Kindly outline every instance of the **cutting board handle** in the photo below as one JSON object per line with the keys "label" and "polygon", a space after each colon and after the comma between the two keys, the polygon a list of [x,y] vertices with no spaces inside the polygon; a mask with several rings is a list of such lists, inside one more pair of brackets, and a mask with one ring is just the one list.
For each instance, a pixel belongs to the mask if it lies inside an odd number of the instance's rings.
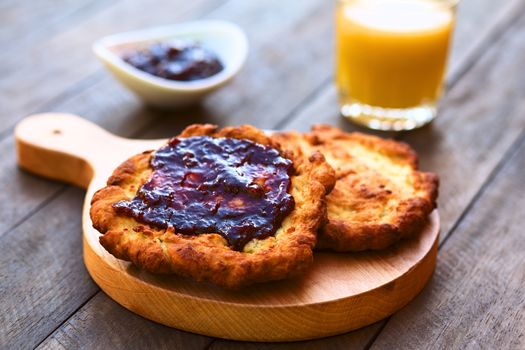
{"label": "cutting board handle", "polygon": [[76,115],[60,113],[45,113],[30,116],[21,121],[15,128],[15,134],[18,164],[21,168],[42,176],[87,188],[94,175],[95,169],[98,171],[113,168],[125,159],[127,155],[137,153],[144,150],[152,142],[122,138],[108,132],[96,125]]}

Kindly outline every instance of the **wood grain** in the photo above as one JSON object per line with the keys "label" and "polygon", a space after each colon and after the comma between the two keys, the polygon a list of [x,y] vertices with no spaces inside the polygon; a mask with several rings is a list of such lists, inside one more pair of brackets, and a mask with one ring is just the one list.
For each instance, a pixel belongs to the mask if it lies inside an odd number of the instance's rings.
{"label": "wood grain", "polygon": [[82,253],[81,226],[80,218],[67,215],[71,210],[80,211],[83,191],[70,187],[59,200],[51,201],[32,217],[33,221],[26,221],[0,238],[0,245],[4,253],[0,255],[0,270],[1,275],[0,292],[3,296],[0,301],[0,349],[16,349],[33,348],[59,324],[79,308],[78,300],[87,300],[99,290],[91,280],[83,265],[74,263]]}
{"label": "wood grain", "polygon": [[0,202],[5,203],[9,203],[9,205],[2,205],[2,210],[0,210],[0,238],[4,235],[11,231],[32,213],[38,210],[64,186],[61,184],[51,182],[20,171],[16,163],[16,152],[14,152],[14,136],[11,136],[6,139],[0,141],[0,169],[0,182],[3,188],[0,194]]}
{"label": "wood grain", "polygon": [[508,160],[495,179],[487,184],[482,194],[448,240],[444,243],[435,277],[424,293],[405,309],[393,317],[374,344],[372,349],[420,349],[432,344],[433,348],[477,349],[525,349],[525,295],[522,290],[525,283],[525,241],[522,236],[525,213],[525,183],[524,179],[525,159],[525,138],[521,138],[521,145]]}
{"label": "wood grain", "polygon": [[379,332],[383,322],[379,322],[370,326],[347,333],[343,335],[314,340],[290,343],[266,343],[244,342],[233,342],[220,339],[216,339],[211,343],[210,350],[227,350],[231,349],[242,350],[309,350],[325,349],[336,350],[361,349],[366,349],[370,341],[370,336],[371,332]]}
{"label": "wood grain", "polygon": [[461,0],[458,6],[458,16],[449,64],[450,68],[447,77],[448,84],[454,84],[472,65],[483,53],[501,34],[518,15],[523,12],[525,5],[525,1],[521,0],[508,0],[504,2],[496,2],[489,0]]}
{"label": "wood grain", "polygon": [[42,0],[37,2],[31,1],[3,1],[0,5],[0,23],[2,23],[2,30],[0,33],[0,45],[3,47],[9,47],[9,50],[3,50],[0,54],[0,60],[6,55],[14,54],[12,51],[27,50],[30,45],[36,45],[38,41],[57,34],[59,32],[82,20],[91,16],[107,7],[111,0]]}
{"label": "wood grain", "polygon": [[29,117],[18,124],[15,131],[18,163],[24,168],[39,175],[88,188],[83,211],[83,259],[92,278],[111,298],[130,310],[152,320],[175,328],[228,339],[264,341],[287,341],[317,338],[340,333],[371,324],[397,311],[419,293],[429,279],[435,266],[439,228],[438,212],[431,214],[429,224],[415,239],[404,241],[387,250],[354,254],[316,253],[313,265],[304,276],[295,279],[263,284],[236,291],[230,291],[172,276],[155,276],[139,270],[129,263],[115,258],[99,244],[100,233],[93,228],[89,213],[92,194],[104,186],[113,169],[126,159],[145,150],[158,148],[165,140],[134,140],[117,137],[74,115],[48,113]]}
{"label": "wood grain", "polygon": [[59,329],[36,349],[87,349],[92,350],[99,349],[103,350],[116,349],[203,349],[211,342],[210,338],[180,331],[155,323],[147,321],[117,304],[103,293],[99,293],[84,305]]}

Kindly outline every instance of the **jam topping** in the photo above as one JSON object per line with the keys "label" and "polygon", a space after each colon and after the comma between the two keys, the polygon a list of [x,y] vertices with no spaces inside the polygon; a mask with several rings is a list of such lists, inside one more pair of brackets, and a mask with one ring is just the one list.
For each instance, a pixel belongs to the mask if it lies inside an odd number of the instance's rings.
{"label": "jam topping", "polygon": [[273,235],[279,227],[282,221],[294,208],[294,199],[288,192],[291,182],[290,177],[294,170],[292,162],[281,156],[276,149],[246,140],[227,138],[214,138],[206,136],[196,136],[187,138],[174,138],[154,153],[151,160],[152,174],[146,183],[139,189],[135,198],[128,201],[120,201],[112,205],[118,214],[130,216],[141,222],[160,228],[174,228],[175,232],[190,235],[210,233],[220,233],[234,250],[242,250],[245,244],[254,238],[260,239]]}
{"label": "jam topping", "polygon": [[123,57],[124,61],[145,72],[165,79],[183,81],[191,81],[206,78],[216,74],[223,69],[223,65],[215,54],[211,51],[192,41],[178,40],[167,43],[155,43],[146,49],[134,52]]}

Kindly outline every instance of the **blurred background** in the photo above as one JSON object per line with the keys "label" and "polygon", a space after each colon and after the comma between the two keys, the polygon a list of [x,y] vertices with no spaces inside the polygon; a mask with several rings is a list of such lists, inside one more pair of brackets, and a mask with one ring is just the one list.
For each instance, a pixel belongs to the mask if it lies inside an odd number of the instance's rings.
{"label": "blurred background", "polygon": [[[70,112],[88,118],[121,135],[140,137],[158,136],[153,130],[147,135],[141,133],[156,116],[169,117],[174,129],[162,128],[166,135],[178,131],[183,124],[206,121],[223,125],[249,122],[263,128],[287,128],[292,119],[308,120],[310,115],[326,121],[340,122],[333,85],[334,37],[334,1],[304,0],[275,1],[271,0],[252,1],[228,0],[161,1],[133,0],[107,1],[103,0],[87,1],[45,1],[0,1],[0,43],[3,48],[0,58],[1,88],[1,121],[0,134],[6,134],[22,116],[48,110]],[[96,39],[110,34],[153,26],[166,25],[200,18],[225,19],[238,24],[247,34],[250,46],[247,62],[232,84],[207,98],[200,107],[182,111],[159,113],[146,109],[138,99],[115,81],[91,52],[91,45]],[[514,1],[464,0],[460,5],[447,81],[454,82],[469,66],[469,61],[498,33],[499,17],[508,16],[509,7],[502,4]],[[308,123],[293,123],[293,127],[307,129]]]}

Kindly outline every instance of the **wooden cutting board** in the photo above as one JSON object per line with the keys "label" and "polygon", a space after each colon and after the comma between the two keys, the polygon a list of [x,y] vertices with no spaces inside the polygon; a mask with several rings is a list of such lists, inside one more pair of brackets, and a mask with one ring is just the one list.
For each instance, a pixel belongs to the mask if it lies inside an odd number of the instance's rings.
{"label": "wooden cutting board", "polygon": [[129,157],[145,150],[157,148],[167,140],[134,140],[118,137],[77,116],[56,113],[29,116],[17,125],[15,132],[19,165],[26,170],[45,177],[70,183],[87,189],[83,212],[83,249],[85,266],[94,280],[107,295],[126,308],[144,317],[171,327],[215,337],[239,340],[262,341],[291,341],[317,338],[342,333],[365,326],[385,318],[400,309],[416,296],[429,280],[435,268],[438,242],[439,220],[437,210],[432,213],[429,224],[416,238],[402,242],[385,251],[348,254],[317,252],[314,264],[305,276],[290,280],[262,284],[234,292],[225,290],[206,284],[201,284],[175,276],[157,276],[140,271],[129,263],[112,257],[99,243],[99,232],[93,229],[89,214],[90,201],[94,192],[103,186],[114,168]]}

